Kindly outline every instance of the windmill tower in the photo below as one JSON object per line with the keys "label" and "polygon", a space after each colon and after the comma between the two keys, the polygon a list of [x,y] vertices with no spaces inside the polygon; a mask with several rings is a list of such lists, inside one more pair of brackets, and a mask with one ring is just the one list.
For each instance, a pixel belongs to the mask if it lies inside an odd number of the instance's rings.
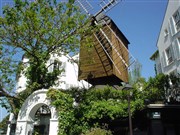
{"label": "windmill tower", "polygon": [[[129,42],[110,17],[109,17],[104,14],[113,8],[113,7],[117,5],[120,1],[116,0],[101,0],[99,4],[100,6],[100,10],[96,13],[93,16],[93,24],[95,25],[99,25],[103,26],[99,29],[99,31],[92,34],[94,35],[87,35],[92,37],[93,41],[93,47],[90,48],[85,45],[86,44],[83,39],[87,38],[86,37],[82,38],[81,42],[80,53],[79,73],[78,78],[80,80],[85,80],[92,84],[93,85],[108,85],[106,84],[113,86],[117,85],[121,85],[121,82],[128,82],[128,71],[129,67],[133,64],[135,60],[128,50],[128,46]],[[92,16],[92,14],[91,15],[93,9],[91,3],[87,0],[77,0],[76,2],[88,15]]]}

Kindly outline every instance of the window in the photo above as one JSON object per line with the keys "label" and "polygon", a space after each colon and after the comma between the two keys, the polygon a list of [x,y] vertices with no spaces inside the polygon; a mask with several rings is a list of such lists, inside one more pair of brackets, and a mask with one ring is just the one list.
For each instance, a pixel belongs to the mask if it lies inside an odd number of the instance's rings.
{"label": "window", "polygon": [[173,59],[171,49],[169,46],[166,50],[166,57],[167,63],[168,65],[172,63],[173,61]]}
{"label": "window", "polygon": [[53,61],[55,60],[51,59],[50,58],[49,64],[50,64],[48,68],[48,70],[49,72],[53,72]]}
{"label": "window", "polygon": [[167,29],[165,29],[164,32],[164,37],[166,38],[168,35],[169,34]]}
{"label": "window", "polygon": [[59,70],[61,65],[61,64],[58,60],[50,59],[49,65],[50,64],[48,68],[49,73],[50,72],[53,72],[55,70]]}
{"label": "window", "polygon": [[54,61],[53,70],[59,70],[60,64],[60,62],[56,60]]}
{"label": "window", "polygon": [[65,73],[66,67],[66,62],[62,62],[64,63],[61,63],[61,65],[60,69],[62,70],[61,75],[62,76],[66,76],[66,71]]}
{"label": "window", "polygon": [[178,42],[175,49],[177,54],[177,59],[180,59],[180,36],[178,39]]}
{"label": "window", "polygon": [[180,15],[179,11],[176,11],[173,16],[176,28],[177,32],[180,28]]}

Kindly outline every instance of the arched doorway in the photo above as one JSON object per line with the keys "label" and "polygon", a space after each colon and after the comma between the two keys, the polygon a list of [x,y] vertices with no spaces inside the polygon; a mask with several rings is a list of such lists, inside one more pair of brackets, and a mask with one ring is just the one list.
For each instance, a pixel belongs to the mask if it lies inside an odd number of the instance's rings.
{"label": "arched doorway", "polygon": [[33,124],[34,126],[33,135],[49,135],[49,129],[51,114],[51,110],[50,112],[49,106],[48,106],[44,104],[44,105],[41,106],[36,112],[34,118],[34,124]]}
{"label": "arched doorway", "polygon": [[16,130],[16,135],[35,135],[35,133],[38,135],[57,135],[58,131],[58,122],[57,113],[54,107],[50,105],[50,100],[47,99],[46,94],[48,90],[45,90],[44,89],[36,91],[29,96],[24,103],[18,115]]}

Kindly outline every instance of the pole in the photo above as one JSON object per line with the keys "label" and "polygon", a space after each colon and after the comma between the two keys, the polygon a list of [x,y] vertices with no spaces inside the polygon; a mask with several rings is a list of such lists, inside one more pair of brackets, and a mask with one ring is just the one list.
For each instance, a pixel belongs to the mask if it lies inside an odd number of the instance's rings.
{"label": "pole", "polygon": [[2,120],[2,107],[0,107],[0,123]]}
{"label": "pole", "polygon": [[128,106],[129,120],[129,129],[130,135],[133,135],[132,128],[132,124],[131,113],[130,100],[131,92],[129,92],[128,97]]}

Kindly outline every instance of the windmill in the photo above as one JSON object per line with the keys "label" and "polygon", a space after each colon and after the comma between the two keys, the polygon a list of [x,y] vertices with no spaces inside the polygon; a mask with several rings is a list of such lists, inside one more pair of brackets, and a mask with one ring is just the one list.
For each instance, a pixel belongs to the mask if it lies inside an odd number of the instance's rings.
{"label": "windmill", "polygon": [[89,49],[90,48],[83,47],[85,43],[83,42],[83,38],[82,38],[80,50],[79,67],[79,72],[78,79],[81,80],[85,80],[92,84],[93,85],[108,85],[106,84],[113,86],[117,85],[121,85],[121,82],[128,82],[128,70],[135,60],[133,56],[129,53],[128,46],[129,42],[110,17],[106,16],[105,14],[109,11],[121,1],[117,0],[100,0],[99,2],[99,6],[100,8],[98,12],[94,13],[93,12],[93,6],[89,3],[93,1],[83,0],[76,0],[76,4],[81,7],[81,9],[94,19],[93,22],[94,25],[101,25],[101,26],[98,32],[94,32],[93,35],[88,36],[92,36],[93,42],[93,47]]}

